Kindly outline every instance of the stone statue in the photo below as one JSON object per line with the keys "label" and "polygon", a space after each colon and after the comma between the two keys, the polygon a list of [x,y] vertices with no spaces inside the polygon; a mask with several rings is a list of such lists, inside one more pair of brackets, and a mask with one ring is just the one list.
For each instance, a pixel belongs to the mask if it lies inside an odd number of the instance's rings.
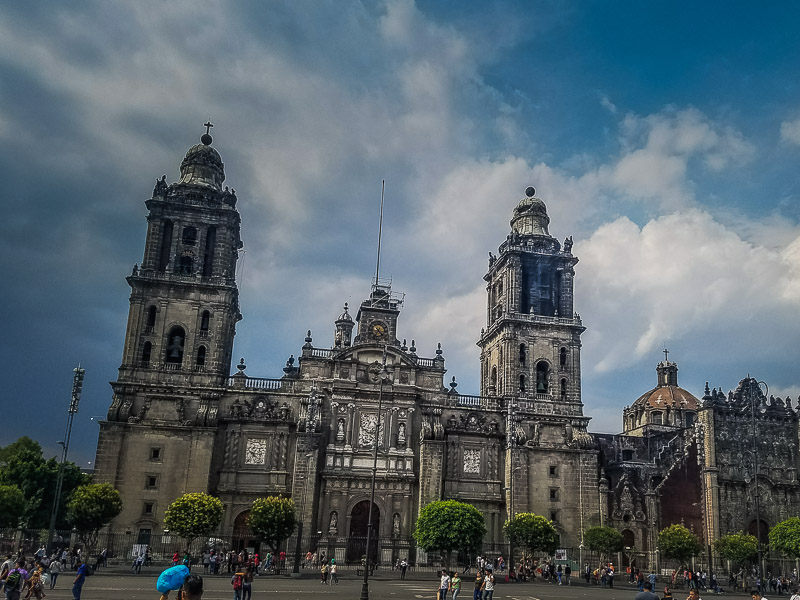
{"label": "stone statue", "polygon": [[398,429],[398,435],[397,442],[399,446],[404,446],[406,442],[406,427],[405,423],[400,423]]}
{"label": "stone statue", "polygon": [[336,535],[338,532],[337,525],[338,527],[338,515],[337,511],[332,511],[330,515],[329,530],[329,535]]}
{"label": "stone statue", "polygon": [[163,175],[161,179],[157,179],[156,182],[153,193],[153,197],[164,197],[167,191],[168,185],[166,181],[166,175]]}
{"label": "stone statue", "polygon": [[345,419],[339,419],[338,421],[336,438],[337,442],[342,443],[345,439]]}
{"label": "stone statue", "polygon": [[393,517],[393,535],[398,536],[399,536],[401,532],[400,517],[399,513],[395,513]]}
{"label": "stone statue", "polygon": [[572,247],[573,247],[573,243],[572,236],[568,236],[570,237],[565,238],[564,242],[563,247],[565,253],[571,253]]}

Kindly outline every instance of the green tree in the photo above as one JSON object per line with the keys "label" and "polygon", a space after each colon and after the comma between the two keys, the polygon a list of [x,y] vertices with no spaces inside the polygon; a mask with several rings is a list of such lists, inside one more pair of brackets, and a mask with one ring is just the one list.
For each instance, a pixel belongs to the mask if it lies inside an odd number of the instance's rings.
{"label": "green tree", "polygon": [[542,551],[552,555],[555,551],[558,541],[558,535],[551,521],[542,516],[531,513],[520,513],[504,523],[504,532],[512,543],[526,548],[532,554]]}
{"label": "green tree", "polygon": [[747,563],[751,562],[758,552],[758,542],[755,536],[739,532],[725,535],[714,541],[713,545],[715,549],[722,558],[729,560],[738,567],[743,568],[743,573],[747,573],[748,570],[744,568]]}
{"label": "green tree", "polygon": [[771,548],[786,556],[796,559],[800,558],[800,517],[792,517],[777,524],[770,530],[768,535]]}
{"label": "green tree", "polygon": [[294,502],[290,499],[273,496],[254,500],[247,522],[248,526],[253,535],[268,546],[274,555],[278,553],[280,545],[290,536],[297,526],[297,520]]}
{"label": "green tree", "polygon": [[600,554],[602,562],[607,562],[612,555],[623,550],[624,542],[622,534],[612,527],[604,526],[597,526],[589,528],[585,531],[583,540],[586,547],[591,551]]}
{"label": "green tree", "polygon": [[685,526],[678,524],[673,524],[659,532],[658,541],[658,546],[661,553],[665,558],[677,560],[680,566],[687,564],[693,556],[699,554],[700,550],[700,543],[696,536],[689,531]]}
{"label": "green tree", "polygon": [[165,525],[171,530],[187,539],[187,552],[193,542],[198,537],[210,534],[218,527],[222,519],[224,507],[221,501],[217,498],[204,493],[187,493],[173,501],[166,510],[164,518]]}
{"label": "green tree", "polygon": [[[40,444],[26,436],[0,449],[0,485],[15,486],[21,490],[25,501],[25,505],[20,523],[24,528],[48,528],[53,504],[60,463],[55,458],[45,459]],[[79,466],[67,461],[64,466],[64,474],[61,499],[55,525],[59,530],[68,528],[64,498],[68,498],[77,487],[90,483],[90,477],[80,471]]]}
{"label": "green tree", "polygon": [[457,550],[464,550],[468,552],[474,552],[478,550],[486,532],[484,516],[474,506],[453,500],[431,502],[421,510],[417,520],[413,536],[421,548],[428,552],[436,551],[445,553],[445,566],[449,567],[452,551]]}
{"label": "green tree", "polygon": [[100,484],[90,484],[79,487],[73,492],[67,505],[67,515],[70,522],[78,532],[87,552],[91,555],[96,545],[99,530],[105,526],[122,511],[122,503],[119,492],[107,482]]}
{"label": "green tree", "polygon": [[23,492],[16,486],[4,485],[0,485],[0,527],[18,527],[25,509],[25,498]]}

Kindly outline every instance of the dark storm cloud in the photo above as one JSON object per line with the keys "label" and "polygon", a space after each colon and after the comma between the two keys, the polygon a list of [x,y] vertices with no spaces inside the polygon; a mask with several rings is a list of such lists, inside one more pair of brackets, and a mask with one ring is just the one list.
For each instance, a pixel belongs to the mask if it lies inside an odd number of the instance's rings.
{"label": "dark storm cloud", "polygon": [[[87,370],[77,446],[80,456],[92,457],[96,431],[88,416],[105,414],[121,356],[129,290],[124,278],[141,258],[146,227],[144,203],[162,172],[175,182],[183,153],[197,140],[209,115],[214,123],[214,143],[226,164],[227,183],[239,192],[245,247],[239,278],[244,316],[236,337],[236,356],[246,356],[251,376],[277,376],[288,354],[297,354],[309,327],[318,346],[328,345],[343,301],[359,304],[374,272],[380,180],[387,179],[383,274],[394,276],[395,289],[408,292],[399,336],[417,339],[421,355],[432,355],[439,340],[464,393],[477,390],[476,339],[484,322],[486,254],[505,238],[511,211],[526,185],[534,183],[548,203],[555,236],[577,235],[579,308],[589,328],[584,351],[584,399],[631,401],[648,385],[657,345],[646,333],[668,330],[686,346],[688,381],[700,381],[703,370],[720,374],[716,383],[731,386],[743,354],[725,371],[700,351],[707,342],[691,336],[701,326],[720,348],[732,345],[739,333],[735,294],[715,296],[717,310],[698,319],[692,294],[710,272],[690,269],[701,245],[709,256],[734,254],[754,272],[790,274],[758,281],[767,291],[755,302],[761,329],[781,338],[770,346],[784,350],[797,340],[796,328],[775,325],[794,321],[796,219],[776,223],[749,216],[753,235],[743,240],[727,206],[719,211],[728,230],[707,214],[677,248],[664,247],[685,268],[659,297],[616,288],[620,264],[628,261],[633,283],[651,276],[652,262],[629,260],[653,246],[649,236],[669,229],[657,217],[700,205],[714,194],[703,186],[708,161],[730,164],[710,174],[732,186],[748,176],[748,140],[740,140],[744,121],[719,122],[713,106],[679,111],[664,97],[644,97],[640,106],[621,105],[616,116],[601,105],[593,53],[580,45],[588,25],[582,12],[541,5],[486,10],[458,3],[430,5],[395,0],[377,4],[354,2],[135,2],[6,3],[0,7],[0,161],[4,175],[0,240],[5,288],[0,303],[4,326],[0,357],[9,374],[4,400],[23,404],[0,444],[28,432],[50,447],[60,438],[73,367],[80,361]],[[642,229],[623,228],[630,246],[615,253],[607,239],[591,239],[600,226],[632,214]],[[713,289],[741,290],[742,270],[722,260]],[[791,361],[767,349],[773,376],[788,388]],[[596,412],[607,430],[618,421],[619,405]],[[767,252],[748,252],[748,244],[760,249],[778,229],[780,241]],[[620,75],[602,85],[623,90],[630,82]],[[791,171],[791,158],[769,155],[784,166],[777,176]],[[796,180],[782,187],[781,199],[795,193]]]}

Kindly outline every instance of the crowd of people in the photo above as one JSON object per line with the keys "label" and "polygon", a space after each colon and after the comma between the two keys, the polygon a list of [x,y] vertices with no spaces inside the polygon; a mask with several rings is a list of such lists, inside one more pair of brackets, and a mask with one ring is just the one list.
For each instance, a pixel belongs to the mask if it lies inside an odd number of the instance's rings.
{"label": "crowd of people", "polygon": [[16,555],[7,554],[0,567],[0,576],[6,600],[19,600],[24,592],[26,600],[32,598],[39,600],[46,598],[46,591],[55,589],[60,575],[66,572],[75,573],[72,582],[72,595],[74,600],[80,600],[82,589],[87,577],[93,574],[98,567],[105,566],[107,551],[103,549],[95,565],[91,568],[84,560],[80,548],[60,548],[49,555],[44,544],[31,557],[26,557],[21,547]]}

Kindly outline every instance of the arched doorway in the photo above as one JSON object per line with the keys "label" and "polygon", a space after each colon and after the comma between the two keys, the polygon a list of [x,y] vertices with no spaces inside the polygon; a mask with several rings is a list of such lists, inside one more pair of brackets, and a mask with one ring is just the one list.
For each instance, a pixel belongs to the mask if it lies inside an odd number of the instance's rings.
{"label": "arched doorway", "polygon": [[628,529],[622,531],[623,541],[623,551],[622,555],[623,561],[622,567],[635,567],[635,559],[633,555],[635,551],[635,536],[634,532]]}
{"label": "arched doorway", "polygon": [[[366,547],[367,530],[370,522],[369,515],[370,502],[367,500],[356,503],[351,512],[350,527],[346,559],[348,563],[359,564],[362,558],[367,554]],[[377,562],[378,554],[378,539],[380,520],[380,511],[377,505],[372,503],[372,517],[371,521],[372,527],[369,556],[371,561]]]}
{"label": "arched doorway", "polygon": [[766,543],[768,540],[769,526],[765,520],[761,519],[760,522],[760,537],[758,531],[756,518],[750,522],[748,529],[748,533],[759,538],[762,544]]}
{"label": "arched doorway", "polygon": [[233,530],[232,548],[238,551],[248,548],[255,548],[257,552],[257,540],[253,539],[247,522],[250,511],[248,510],[238,514],[234,521]]}

